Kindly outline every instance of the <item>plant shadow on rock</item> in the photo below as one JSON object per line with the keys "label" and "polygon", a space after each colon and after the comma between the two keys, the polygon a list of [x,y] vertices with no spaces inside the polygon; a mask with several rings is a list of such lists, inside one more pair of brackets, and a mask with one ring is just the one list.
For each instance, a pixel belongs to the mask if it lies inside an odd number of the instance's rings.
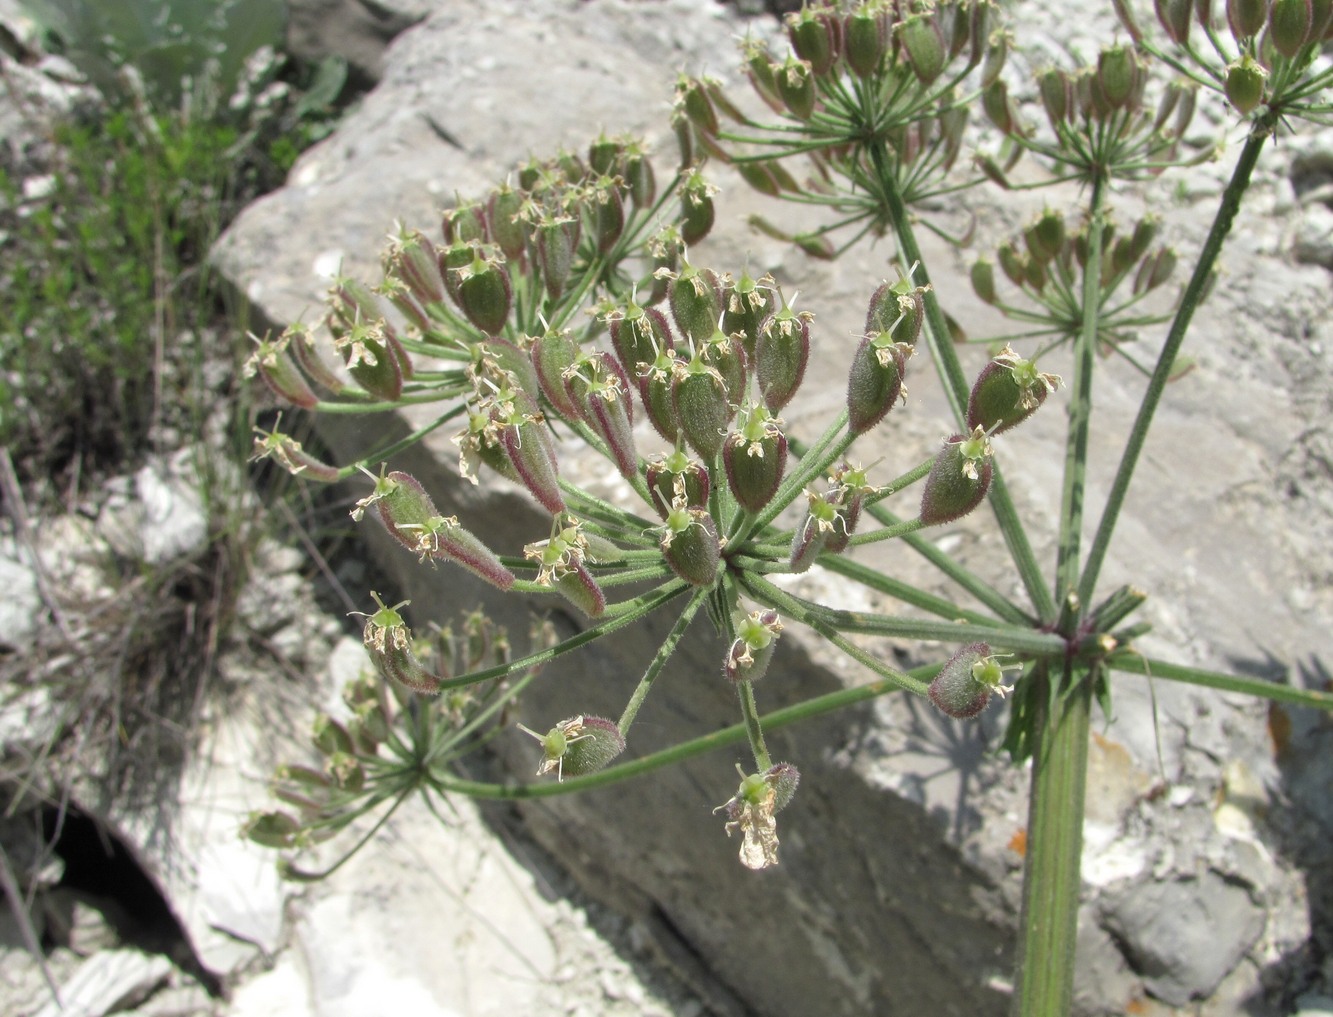
{"label": "plant shadow on rock", "polygon": [[[1315,987],[1309,979],[1333,954],[1333,860],[1328,849],[1333,840],[1333,802],[1327,791],[1333,784],[1333,723],[1327,713],[1309,709],[1298,709],[1274,702],[1269,705],[1268,724],[1278,776],[1277,786],[1268,789],[1269,801],[1261,815],[1275,849],[1304,874],[1310,934],[1299,946],[1266,966],[1261,974],[1266,996],[1246,1000],[1246,1012],[1257,1015],[1270,1013],[1267,1007],[1275,995],[1291,1013],[1299,996]],[[1319,655],[1291,666],[1266,650],[1263,659],[1231,657],[1229,664],[1236,672],[1279,683],[1291,683],[1303,688],[1327,690],[1333,687],[1333,674]]]}

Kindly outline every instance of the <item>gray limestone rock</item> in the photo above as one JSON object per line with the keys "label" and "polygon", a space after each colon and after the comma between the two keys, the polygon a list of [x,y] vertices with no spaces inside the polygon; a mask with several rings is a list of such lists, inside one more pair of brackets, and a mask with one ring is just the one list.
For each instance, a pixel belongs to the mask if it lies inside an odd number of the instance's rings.
{"label": "gray limestone rock", "polygon": [[[775,732],[770,746],[802,769],[802,790],[782,819],[782,867],[756,877],[741,871],[712,809],[732,795],[734,748],[614,789],[517,807],[526,826],[593,894],[639,921],[720,1013],[1002,1013],[1022,859],[1023,777],[994,759],[999,710],[972,725],[949,724],[913,702],[890,697],[865,710]],[[645,131],[670,160],[666,113],[677,68],[729,75],[736,22],[709,1],[473,4],[451,0],[390,46],[384,80],[332,137],[302,157],[285,188],[255,203],[216,247],[216,265],[273,325],[313,316],[332,272],[370,273],[395,218],[434,233],[440,205],[480,192],[529,155],[585,145],[597,132]],[[1327,317],[1330,301],[1322,269],[1252,270],[1281,246],[1279,230],[1255,214],[1237,232],[1232,288],[1200,317],[1200,370],[1174,389],[1133,489],[1106,570],[1107,588],[1131,581],[1153,592],[1145,651],[1220,669],[1266,645],[1315,648],[1322,641],[1329,553],[1316,534],[1298,545],[1326,479],[1290,495],[1273,484],[1274,463],[1309,424],[1301,399],[1320,403],[1319,382],[1290,383],[1282,352],[1305,323]],[[1116,937],[1090,932],[1081,939],[1085,1012],[1113,1012],[1133,979],[1125,954],[1163,997],[1206,993],[1252,945],[1265,913],[1221,875],[1182,880],[1208,864],[1233,871],[1239,843],[1260,859],[1245,871],[1284,887],[1296,878],[1262,852],[1263,822],[1219,838],[1209,803],[1233,758],[1266,775],[1274,767],[1262,705],[1130,676],[1118,686],[1118,715],[1099,735],[1099,800],[1089,821],[1090,899],[1106,893]],[[716,266],[772,273],[817,313],[817,349],[800,396],[784,413],[795,433],[817,434],[844,399],[848,359],[873,286],[894,273],[885,247],[867,247],[830,266],[743,228],[746,213],[774,211],[720,168],[722,224],[698,253]],[[671,622],[659,616],[552,665],[523,697],[523,721],[540,730],[577,712],[615,716]],[[701,617],[660,679],[631,739],[630,754],[642,754],[735,721],[733,696],[718,676],[722,648]],[[542,611],[567,635],[583,625],[559,600],[502,597],[451,567],[425,569],[368,520],[360,532],[417,626],[481,604],[515,634]],[[510,554],[547,535],[549,520],[515,487],[459,484],[449,438],[439,432],[392,463],[422,480],[442,514],[456,514],[490,546]],[[1052,560],[1064,415],[1047,413],[997,442],[1040,561]],[[938,387],[917,358],[909,403],[867,441],[862,458],[910,465],[935,448],[950,424]],[[764,710],[863,679],[845,660],[793,633],[762,690]],[[1113,438],[1092,451],[1090,499],[1102,496],[1142,389],[1132,370],[1099,374],[1097,420]],[[341,463],[431,420],[420,410],[390,421],[319,417],[319,434]],[[1016,593],[1012,571],[980,514],[931,535],[969,566]],[[987,192],[942,213],[998,242],[1040,203]],[[1177,912],[1234,917],[1240,930],[1224,952],[1173,927],[1169,950],[1148,915],[1161,892]],[[1196,246],[1202,231],[1193,198],[1217,192],[1216,168],[1179,190],[1181,204],[1161,210],[1182,244]],[[971,333],[1003,330],[959,275],[935,277]],[[870,595],[814,568],[799,589],[848,608],[885,606]],[[873,549],[869,561],[941,595],[952,592],[909,555]],[[537,762],[528,739],[498,738],[499,773],[529,775]],[[561,472],[612,499],[618,488],[562,446]],[[881,639],[866,644],[889,659],[920,663],[903,644]],[[954,251],[933,239],[926,254],[937,264],[963,269]],[[514,812],[492,805],[483,811],[499,825]],[[1276,591],[1301,591],[1291,609]],[[1190,794],[1158,794],[1162,780]],[[1215,420],[1222,398],[1233,418]]]}
{"label": "gray limestone rock", "polygon": [[1104,922],[1110,931],[1128,945],[1134,963],[1150,993],[1176,1007],[1209,995],[1262,934],[1265,920],[1262,908],[1257,905],[1248,889],[1213,872],[1203,872],[1197,879],[1142,883],[1103,903]]}

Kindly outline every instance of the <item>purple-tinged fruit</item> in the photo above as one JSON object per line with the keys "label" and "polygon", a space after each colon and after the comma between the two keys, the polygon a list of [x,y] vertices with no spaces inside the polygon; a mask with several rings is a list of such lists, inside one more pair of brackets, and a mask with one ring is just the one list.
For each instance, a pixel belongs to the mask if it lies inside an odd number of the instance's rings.
{"label": "purple-tinged fruit", "polygon": [[991,461],[992,451],[988,437],[979,427],[968,436],[958,434],[947,438],[926,479],[920,514],[922,525],[934,525],[953,521],[971,512],[984,498],[992,477],[993,469]]}

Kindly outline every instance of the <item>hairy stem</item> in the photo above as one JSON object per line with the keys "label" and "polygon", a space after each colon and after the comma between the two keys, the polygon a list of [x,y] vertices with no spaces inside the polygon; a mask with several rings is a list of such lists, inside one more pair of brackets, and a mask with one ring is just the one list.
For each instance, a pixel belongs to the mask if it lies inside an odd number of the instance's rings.
{"label": "hairy stem", "polygon": [[1146,440],[1152,420],[1195,312],[1202,301],[1208,282],[1239,208],[1264,145],[1273,130],[1275,117],[1271,113],[1257,120],[1242,150],[1173,321],[1146,390],[1116,473],[1077,588],[1080,598],[1086,601],[1091,598],[1136,466]]}
{"label": "hairy stem", "polygon": [[1014,1017],[1065,1017],[1070,1011],[1075,966],[1074,959],[1081,867],[1082,833],[1093,675],[1074,675],[1067,664],[1054,693],[1049,669],[1039,665],[1031,679],[1038,682],[1031,793],[1027,835],[1023,901],[1013,1009]]}

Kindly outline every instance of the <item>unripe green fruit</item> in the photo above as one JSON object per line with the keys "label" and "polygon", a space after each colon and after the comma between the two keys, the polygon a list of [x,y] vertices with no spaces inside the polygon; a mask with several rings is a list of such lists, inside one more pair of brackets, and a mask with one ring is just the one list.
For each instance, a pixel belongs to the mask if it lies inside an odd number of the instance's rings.
{"label": "unripe green fruit", "polygon": [[910,348],[890,341],[888,333],[864,337],[855,352],[849,374],[847,403],[849,415],[849,431],[854,434],[861,434],[878,424],[898,400],[902,392],[906,359],[904,351]]}
{"label": "unripe green fruit", "polygon": [[1228,100],[1241,115],[1247,115],[1263,101],[1267,72],[1247,54],[1240,61],[1229,66],[1225,86],[1225,93]]}
{"label": "unripe green fruit", "polygon": [[955,520],[971,512],[984,498],[992,477],[989,444],[983,433],[975,430],[971,436],[955,435],[946,440],[926,479],[920,514],[923,525],[934,525]]}
{"label": "unripe green fruit", "polygon": [[993,687],[977,679],[974,675],[974,667],[990,655],[990,647],[985,643],[974,643],[963,647],[946,663],[929,686],[929,698],[945,714],[955,719],[966,719],[977,716],[988,704]]}
{"label": "unripe green fruit", "polygon": [[710,587],[716,581],[720,558],[720,539],[714,522],[706,511],[675,504],[668,513],[662,532],[660,544],[664,559],[678,577],[698,587]]}

